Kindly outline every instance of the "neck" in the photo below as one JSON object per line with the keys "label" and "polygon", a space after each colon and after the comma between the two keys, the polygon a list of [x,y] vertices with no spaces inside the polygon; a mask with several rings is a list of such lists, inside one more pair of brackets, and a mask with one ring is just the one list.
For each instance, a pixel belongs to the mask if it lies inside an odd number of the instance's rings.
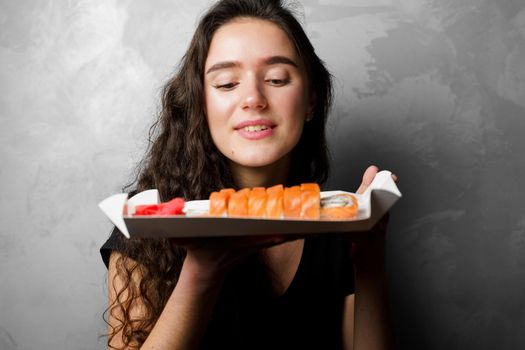
{"label": "neck", "polygon": [[239,188],[268,187],[279,184],[285,184],[288,176],[291,159],[291,155],[286,155],[274,163],[260,167],[247,167],[231,162],[230,164],[233,174],[235,182]]}

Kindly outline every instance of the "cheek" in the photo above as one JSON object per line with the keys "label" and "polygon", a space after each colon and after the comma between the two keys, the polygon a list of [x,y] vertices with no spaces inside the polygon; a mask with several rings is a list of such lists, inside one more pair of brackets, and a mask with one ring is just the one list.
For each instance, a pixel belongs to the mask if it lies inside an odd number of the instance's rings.
{"label": "cheek", "polygon": [[205,106],[206,114],[211,134],[215,134],[220,129],[226,125],[227,118],[228,104],[226,99],[217,95],[216,91],[206,91],[205,96]]}
{"label": "cheek", "polygon": [[205,93],[205,107],[208,115],[217,116],[223,116],[224,118],[226,112],[230,111],[232,107],[232,103],[233,103],[231,95],[225,94],[215,89],[207,89]]}
{"label": "cheek", "polygon": [[225,115],[226,106],[225,104],[225,100],[220,98],[215,91],[211,91],[207,90],[205,93],[205,106],[206,114],[211,132],[213,133],[213,126],[221,124],[221,119],[223,119]]}
{"label": "cheek", "polygon": [[231,133],[229,121],[232,111],[233,102],[229,96],[220,95],[217,91],[210,90],[212,91],[205,90],[205,108],[208,125],[212,139],[217,148],[224,154],[230,154],[232,146],[230,145],[231,137]]}
{"label": "cheek", "polygon": [[280,110],[284,120],[287,125],[289,129],[301,131],[303,127],[305,121],[307,108],[307,100],[304,92],[300,89],[291,89],[285,94],[281,94],[277,96],[276,105]]}

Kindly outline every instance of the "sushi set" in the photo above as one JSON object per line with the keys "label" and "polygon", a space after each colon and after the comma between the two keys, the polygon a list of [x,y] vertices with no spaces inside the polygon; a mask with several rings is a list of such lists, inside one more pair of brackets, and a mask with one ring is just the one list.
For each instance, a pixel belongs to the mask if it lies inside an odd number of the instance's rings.
{"label": "sushi set", "polygon": [[154,189],[141,192],[130,198],[124,193],[111,196],[99,203],[99,207],[119,230],[128,238],[136,237],[147,238],[176,238],[264,235],[293,235],[302,236],[327,233],[352,235],[361,233],[371,229],[402,195],[388,171],[380,171],[364,193],[358,194],[342,191],[321,191],[317,183],[306,183],[290,187],[279,185],[267,188],[260,187],[239,190],[225,189],[212,193],[208,200],[185,201],[181,198],[175,198],[167,202],[160,202],[158,191]]}

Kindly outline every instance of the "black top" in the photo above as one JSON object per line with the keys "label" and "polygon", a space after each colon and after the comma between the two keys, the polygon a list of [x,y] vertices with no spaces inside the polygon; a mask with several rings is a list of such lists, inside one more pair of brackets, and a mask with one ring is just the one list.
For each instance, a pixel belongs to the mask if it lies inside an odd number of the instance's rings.
{"label": "black top", "polygon": [[[272,296],[268,283],[259,277],[264,275],[256,256],[251,257],[230,272],[225,281],[209,325],[202,343],[202,349],[342,349],[342,322],[344,297],[354,292],[354,279],[353,266],[350,256],[350,243],[339,236],[321,236],[305,238],[303,252],[298,269],[288,289],[281,296]],[[102,257],[107,267],[111,250],[120,250],[121,242],[118,231],[115,231],[101,249]]]}

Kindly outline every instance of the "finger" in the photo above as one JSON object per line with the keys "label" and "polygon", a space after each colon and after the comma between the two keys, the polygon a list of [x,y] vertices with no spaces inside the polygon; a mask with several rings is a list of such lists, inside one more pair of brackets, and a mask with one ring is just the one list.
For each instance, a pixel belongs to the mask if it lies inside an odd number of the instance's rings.
{"label": "finger", "polygon": [[395,174],[391,174],[393,180],[396,181],[398,180],[398,178]]}
{"label": "finger", "polygon": [[357,191],[358,194],[362,194],[370,185],[375,177],[379,170],[377,166],[373,165],[371,165],[365,170],[361,184]]}

